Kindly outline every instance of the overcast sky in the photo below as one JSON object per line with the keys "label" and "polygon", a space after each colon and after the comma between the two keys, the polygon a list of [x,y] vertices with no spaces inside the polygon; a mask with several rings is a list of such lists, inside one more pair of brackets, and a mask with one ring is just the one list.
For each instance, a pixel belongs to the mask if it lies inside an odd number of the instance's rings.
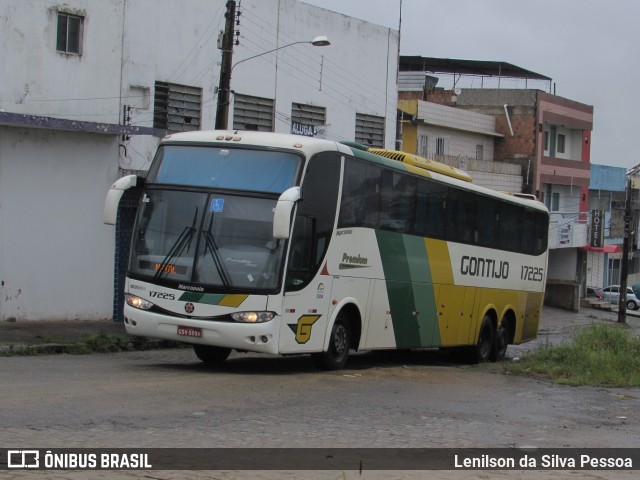
{"label": "overcast sky", "polygon": [[[640,0],[538,0],[534,2],[522,0],[402,0],[401,54],[464,59],[504,61],[552,78],[556,95],[594,106],[594,124],[591,155],[591,163],[629,168],[640,163],[640,155],[636,142],[640,137],[640,25]],[[304,2],[395,29],[399,26],[400,0],[303,0]]]}

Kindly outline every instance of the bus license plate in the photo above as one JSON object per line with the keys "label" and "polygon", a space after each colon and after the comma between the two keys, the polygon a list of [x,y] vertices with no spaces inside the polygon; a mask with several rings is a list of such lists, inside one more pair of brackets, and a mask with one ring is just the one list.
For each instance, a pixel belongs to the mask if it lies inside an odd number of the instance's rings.
{"label": "bus license plate", "polygon": [[177,333],[179,336],[198,337],[202,337],[202,329],[200,328],[184,326],[178,326],[177,329]]}

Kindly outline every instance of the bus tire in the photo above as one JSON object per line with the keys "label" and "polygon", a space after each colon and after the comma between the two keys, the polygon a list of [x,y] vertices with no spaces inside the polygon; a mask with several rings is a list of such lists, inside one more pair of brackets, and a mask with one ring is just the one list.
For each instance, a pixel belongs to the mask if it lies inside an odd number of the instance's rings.
{"label": "bus tire", "polygon": [[496,333],[495,338],[495,342],[493,350],[490,359],[492,361],[498,361],[504,358],[508,347],[509,339],[508,340],[509,334],[507,330],[504,326],[501,326]]}
{"label": "bus tire", "polygon": [[485,316],[482,322],[479,333],[477,344],[472,347],[471,358],[472,362],[475,363],[485,362],[489,360],[495,347],[494,344],[494,331],[492,321],[489,316]]}
{"label": "bus tire", "polygon": [[231,352],[231,349],[227,348],[205,345],[195,345],[194,343],[193,348],[194,352],[198,358],[200,360],[205,363],[214,365],[223,363],[227,359]]}
{"label": "bus tire", "polygon": [[326,352],[320,352],[312,354],[312,358],[317,368],[325,370],[337,370],[343,368],[347,361],[349,353],[351,340],[351,334],[348,323],[341,313],[339,314],[332,328],[329,344],[328,348]]}

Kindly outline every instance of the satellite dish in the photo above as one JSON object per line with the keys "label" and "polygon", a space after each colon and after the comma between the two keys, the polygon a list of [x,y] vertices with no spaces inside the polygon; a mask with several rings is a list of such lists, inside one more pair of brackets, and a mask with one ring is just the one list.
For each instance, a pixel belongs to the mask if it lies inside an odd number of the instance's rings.
{"label": "satellite dish", "polygon": [[460,95],[462,91],[461,88],[456,88],[455,87],[454,92],[456,95]]}

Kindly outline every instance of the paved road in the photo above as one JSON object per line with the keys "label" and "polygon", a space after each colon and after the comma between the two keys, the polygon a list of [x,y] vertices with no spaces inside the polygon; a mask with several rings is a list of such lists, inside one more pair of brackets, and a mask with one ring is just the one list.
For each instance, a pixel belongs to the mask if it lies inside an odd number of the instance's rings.
{"label": "paved road", "polygon": [[[410,355],[357,354],[342,372],[318,372],[307,357],[276,357],[234,354],[224,366],[212,369],[198,362],[190,348],[82,356],[0,357],[0,406],[0,444],[11,448],[110,447],[503,447],[640,447],[640,397],[638,389],[613,389],[561,386],[504,374],[486,366],[471,367],[452,363],[448,357],[433,351]],[[265,472],[258,475],[234,472],[155,472],[92,472],[90,478],[361,478],[423,478],[419,471],[388,474],[380,472],[306,472]],[[593,321],[589,315],[571,318],[571,322],[549,323],[542,330],[537,344],[561,342],[578,325]],[[11,478],[87,478],[87,472],[21,472]],[[633,478],[625,473],[603,472],[579,472],[574,478]],[[480,478],[475,473],[429,472],[429,478]],[[494,471],[482,478],[540,478],[539,472],[514,475]],[[566,478],[568,472],[544,472],[547,478]],[[522,354],[523,346],[511,350],[511,356]]]}

